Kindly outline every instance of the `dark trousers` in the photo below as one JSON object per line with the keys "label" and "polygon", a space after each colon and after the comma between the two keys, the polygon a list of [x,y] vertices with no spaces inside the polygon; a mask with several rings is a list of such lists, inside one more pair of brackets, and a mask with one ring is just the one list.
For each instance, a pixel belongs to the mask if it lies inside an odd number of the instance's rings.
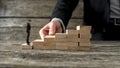
{"label": "dark trousers", "polygon": [[103,33],[103,38],[106,40],[120,40],[120,19],[109,19],[111,20],[107,23],[106,23],[104,28],[105,30]]}
{"label": "dark trousers", "polygon": [[[96,24],[92,25],[92,29],[91,32],[92,36],[91,40],[120,40],[120,19],[114,20],[116,19],[110,19],[109,22],[103,22],[100,24]],[[86,23],[85,24],[86,26]]]}

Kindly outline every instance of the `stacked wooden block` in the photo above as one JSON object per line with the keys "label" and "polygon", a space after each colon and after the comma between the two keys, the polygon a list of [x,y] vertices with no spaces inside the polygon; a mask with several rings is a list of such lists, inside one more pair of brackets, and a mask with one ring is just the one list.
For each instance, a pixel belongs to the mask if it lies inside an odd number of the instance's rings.
{"label": "stacked wooden block", "polygon": [[24,45],[26,44],[22,45],[22,49],[46,49],[51,50],[49,49],[56,50],[54,49],[59,50],[90,50],[90,45],[91,31],[91,26],[78,26],[77,25],[76,30],[66,30],[66,33],[57,33],[53,36],[46,36],[43,40],[39,39],[35,40],[32,42],[31,41],[31,45]]}

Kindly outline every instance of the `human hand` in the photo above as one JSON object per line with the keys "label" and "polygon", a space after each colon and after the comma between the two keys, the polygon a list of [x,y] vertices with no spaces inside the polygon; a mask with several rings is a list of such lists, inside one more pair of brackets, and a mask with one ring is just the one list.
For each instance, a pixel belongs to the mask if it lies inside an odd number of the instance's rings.
{"label": "human hand", "polygon": [[42,28],[41,28],[39,32],[41,39],[45,39],[43,38],[47,35],[54,35],[56,33],[62,33],[62,27],[59,21],[58,20],[54,20],[52,21],[51,21]]}

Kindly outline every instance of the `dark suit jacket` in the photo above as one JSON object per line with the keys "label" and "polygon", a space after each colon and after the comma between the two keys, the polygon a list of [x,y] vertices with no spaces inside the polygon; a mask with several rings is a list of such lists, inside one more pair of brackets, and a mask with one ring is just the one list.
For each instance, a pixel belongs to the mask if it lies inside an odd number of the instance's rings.
{"label": "dark suit jacket", "polygon": [[[95,26],[93,25],[97,26],[98,24],[98,26],[103,25],[103,23],[107,22],[109,19],[109,0],[83,0],[84,4],[84,18],[83,16],[84,20],[84,24],[89,25]],[[52,14],[52,15],[51,19],[55,17],[62,19],[65,26],[66,28],[67,26],[67,25],[69,21],[69,20],[71,17],[73,11],[77,5],[79,1],[80,0],[58,0],[57,4],[56,5]]]}

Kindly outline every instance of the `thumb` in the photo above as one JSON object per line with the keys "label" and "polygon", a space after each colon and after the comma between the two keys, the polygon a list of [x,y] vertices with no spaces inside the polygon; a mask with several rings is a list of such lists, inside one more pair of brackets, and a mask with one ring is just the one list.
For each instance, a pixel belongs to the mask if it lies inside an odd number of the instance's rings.
{"label": "thumb", "polygon": [[55,27],[54,23],[51,23],[49,26],[49,35],[54,35],[56,31],[56,25]]}

